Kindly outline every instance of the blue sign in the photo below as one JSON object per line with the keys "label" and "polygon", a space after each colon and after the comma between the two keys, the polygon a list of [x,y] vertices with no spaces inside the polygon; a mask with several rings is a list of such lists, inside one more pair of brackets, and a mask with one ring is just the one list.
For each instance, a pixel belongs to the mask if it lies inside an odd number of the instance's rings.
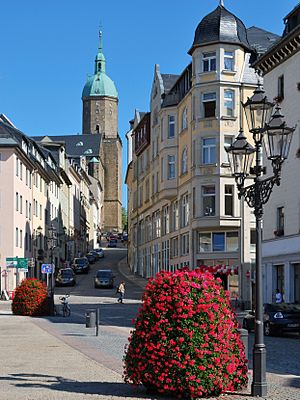
{"label": "blue sign", "polygon": [[48,274],[52,274],[53,270],[53,265],[51,264],[42,264],[41,267],[41,272],[44,273]]}

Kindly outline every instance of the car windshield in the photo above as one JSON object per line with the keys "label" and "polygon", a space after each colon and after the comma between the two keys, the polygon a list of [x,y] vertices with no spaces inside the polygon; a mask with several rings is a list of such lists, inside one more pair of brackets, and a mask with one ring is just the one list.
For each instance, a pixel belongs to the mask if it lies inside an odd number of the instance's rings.
{"label": "car windshield", "polygon": [[97,277],[102,277],[107,278],[111,277],[112,273],[111,271],[98,271],[97,273]]}
{"label": "car windshield", "polygon": [[62,275],[60,276],[67,277],[72,276],[72,272],[69,270],[61,270],[60,274]]}
{"label": "car windshield", "polygon": [[83,258],[77,258],[79,259],[75,259],[74,262],[76,264],[85,264],[86,260]]}

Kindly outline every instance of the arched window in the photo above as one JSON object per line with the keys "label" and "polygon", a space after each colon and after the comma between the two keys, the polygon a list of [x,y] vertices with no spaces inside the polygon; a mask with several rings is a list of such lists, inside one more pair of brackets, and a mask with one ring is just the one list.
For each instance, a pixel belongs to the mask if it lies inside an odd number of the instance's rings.
{"label": "arched window", "polygon": [[188,127],[188,112],[187,107],[185,107],[182,114],[182,130],[187,129]]}
{"label": "arched window", "polygon": [[185,147],[182,152],[181,165],[181,173],[184,174],[188,172],[188,159],[187,148]]}

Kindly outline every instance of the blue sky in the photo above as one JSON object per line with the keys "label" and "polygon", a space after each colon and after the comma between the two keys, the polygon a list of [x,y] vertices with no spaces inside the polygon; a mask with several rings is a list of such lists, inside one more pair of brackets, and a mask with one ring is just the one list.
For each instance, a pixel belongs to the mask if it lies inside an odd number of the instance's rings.
{"label": "blue sky", "polygon": [[[149,99],[155,63],[159,64],[162,73],[170,73],[179,74],[191,60],[187,53],[192,43],[195,29],[202,18],[219,4],[219,0],[149,0],[145,1],[129,0],[43,0],[10,0],[1,2],[1,16],[0,33],[1,41],[0,76],[0,113],[6,114],[20,130],[31,136],[47,134],[52,135],[81,133],[82,122],[81,117],[82,110],[81,93],[88,73],[93,73],[94,61],[98,45],[98,31],[101,23],[103,32],[103,49],[107,63],[107,73],[115,82],[119,95],[119,133],[123,142],[123,181],[125,175],[127,158],[125,134],[129,127],[128,121],[132,118],[135,110],[145,111],[149,110]],[[254,25],[281,35],[283,28],[283,17],[298,4],[297,0],[280,1],[276,0],[224,0],[225,7],[241,19],[247,27]],[[123,186],[123,202],[126,207],[126,186]]]}

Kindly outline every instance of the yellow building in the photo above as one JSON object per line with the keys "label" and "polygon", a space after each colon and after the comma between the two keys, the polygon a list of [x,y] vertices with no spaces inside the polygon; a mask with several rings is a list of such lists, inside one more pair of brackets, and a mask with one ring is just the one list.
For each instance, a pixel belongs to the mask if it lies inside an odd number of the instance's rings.
{"label": "yellow building", "polygon": [[243,23],[220,4],[214,11],[202,19],[197,28],[192,46],[189,51],[192,61],[180,75],[160,74],[159,65],[155,66],[150,103],[150,114],[145,114],[139,121],[135,119],[132,137],[132,158],[133,178],[128,191],[132,196],[132,207],[128,209],[130,240],[132,244],[132,256],[129,262],[133,271],[146,277],[154,276],[159,270],[173,270],[186,266],[193,269],[200,266],[213,267],[234,299],[238,298],[248,306],[251,298],[251,264],[255,258],[254,220],[249,208],[238,200],[235,182],[232,176],[225,148],[233,142],[241,127],[247,128],[239,105],[250,96],[257,84],[257,77],[254,70],[249,67],[254,43],[248,42],[247,35],[266,44],[267,32],[258,29],[260,35],[253,35],[253,28],[247,31]]}

